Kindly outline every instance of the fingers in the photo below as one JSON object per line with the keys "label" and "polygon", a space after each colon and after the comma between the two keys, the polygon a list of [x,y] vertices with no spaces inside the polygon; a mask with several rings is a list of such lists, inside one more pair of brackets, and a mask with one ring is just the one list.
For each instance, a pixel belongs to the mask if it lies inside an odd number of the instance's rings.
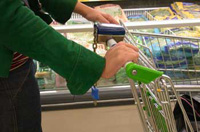
{"label": "fingers", "polygon": [[137,63],[138,57],[139,57],[138,48],[133,46],[126,46],[131,44],[121,43],[117,43],[119,44],[115,46],[115,50],[113,46],[113,49],[111,49],[111,52],[116,52],[116,54],[114,55],[118,55],[114,57],[117,57],[118,59],[118,60],[123,62],[123,66],[126,62],[130,61],[134,61],[133,62]]}
{"label": "fingers", "polygon": [[103,15],[99,15],[98,17],[97,15],[97,21],[103,23],[110,23],[109,20],[106,19]]}
{"label": "fingers", "polygon": [[127,55],[127,59],[125,63],[131,61],[135,63],[139,62],[138,61],[139,53],[137,52],[131,52],[133,53],[128,53]]}
{"label": "fingers", "polygon": [[127,47],[132,49],[137,52],[139,52],[139,49],[135,46],[134,46],[131,44],[126,43],[122,41],[117,44],[118,45],[123,45],[127,46]]}
{"label": "fingers", "polygon": [[133,45],[133,47],[123,42],[119,43],[115,46],[109,50],[107,52],[105,56],[106,61],[106,65],[102,74],[102,77],[105,78],[109,78],[116,74],[118,70],[122,67],[128,62],[132,61],[136,63],[139,56],[138,49],[136,49]]}
{"label": "fingers", "polygon": [[103,17],[109,21],[111,23],[115,24],[119,24],[111,15],[102,13]]}

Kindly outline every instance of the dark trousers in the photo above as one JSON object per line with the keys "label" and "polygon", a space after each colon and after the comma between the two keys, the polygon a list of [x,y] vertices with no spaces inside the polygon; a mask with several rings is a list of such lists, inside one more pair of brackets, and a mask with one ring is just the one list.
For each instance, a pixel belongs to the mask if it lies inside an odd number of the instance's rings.
{"label": "dark trousers", "polygon": [[30,58],[24,65],[17,69],[11,72],[10,73],[8,78],[0,78],[0,132],[42,132],[41,123],[41,112],[40,97],[38,85],[36,80],[34,76],[35,72],[35,67],[32,60]]}

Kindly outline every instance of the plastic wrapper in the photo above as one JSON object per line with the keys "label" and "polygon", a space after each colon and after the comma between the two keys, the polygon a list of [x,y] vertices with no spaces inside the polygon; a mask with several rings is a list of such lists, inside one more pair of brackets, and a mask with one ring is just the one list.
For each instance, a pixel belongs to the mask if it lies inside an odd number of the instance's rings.
{"label": "plastic wrapper", "polygon": [[200,5],[194,4],[195,3],[180,2],[173,2],[175,3],[171,4],[171,9],[177,13],[178,14],[185,18],[189,18],[191,19],[196,18],[200,18]]}
{"label": "plastic wrapper", "polygon": [[148,21],[148,19],[143,15],[131,15],[127,17],[130,22],[134,22],[143,21]]}
{"label": "plastic wrapper", "polygon": [[124,12],[120,6],[119,5],[111,4],[104,4],[106,5],[96,6],[95,9],[96,9],[103,12],[108,14],[114,17],[117,21],[122,20],[123,22],[127,22],[128,20]]}
{"label": "plastic wrapper", "polygon": [[[127,17],[130,22],[135,22],[144,21],[148,21],[147,17],[143,15],[131,15]],[[139,29],[135,30],[135,31],[147,33],[160,33],[160,30],[157,28],[153,29]]]}
{"label": "plastic wrapper", "polygon": [[83,24],[91,24],[91,22],[86,19],[82,18],[83,19],[70,19],[69,22],[68,20],[66,24],[69,25]]}
{"label": "plastic wrapper", "polygon": [[197,18],[195,19],[200,18],[200,11],[181,11],[181,15],[185,18],[193,19]]}
{"label": "plastic wrapper", "polygon": [[84,43],[82,42],[92,44],[93,42],[94,36],[92,32],[80,32],[76,33],[67,33],[67,38],[72,40],[82,45]]}
{"label": "plastic wrapper", "polygon": [[175,2],[172,4],[172,8],[176,10],[177,11],[191,10],[194,11],[200,11],[200,5],[198,5],[193,3],[183,2]]}
{"label": "plastic wrapper", "polygon": [[168,17],[174,16],[174,14],[171,10],[170,8],[162,8],[154,10],[150,12],[149,12],[154,18],[156,20],[164,20]]}

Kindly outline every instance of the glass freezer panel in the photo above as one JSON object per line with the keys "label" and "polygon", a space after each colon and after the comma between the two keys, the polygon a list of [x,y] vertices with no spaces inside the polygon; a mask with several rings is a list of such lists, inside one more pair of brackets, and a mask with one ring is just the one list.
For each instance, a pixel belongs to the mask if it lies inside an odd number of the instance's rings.
{"label": "glass freezer panel", "polygon": [[[182,19],[186,19],[179,15],[174,13],[167,7],[163,7],[161,8],[129,9],[124,10],[124,14],[125,14],[129,22],[151,21],[166,20]],[[41,91],[46,90],[67,90],[66,86],[67,82],[61,77],[53,71],[47,66],[38,62],[37,61],[37,66],[38,66],[36,75]],[[186,34],[190,34],[190,37],[194,37],[199,36],[199,31],[198,27],[186,27],[182,28],[162,28],[140,29],[134,29],[134,32],[151,33],[149,34],[155,33],[164,35],[170,35],[183,36]],[[75,41],[88,49],[93,51],[93,50],[92,46],[94,37],[92,32],[78,32],[74,33],[67,33],[63,34],[66,38],[71,39]],[[99,87],[104,86],[108,87],[113,86],[119,86],[127,85],[129,84],[128,79],[123,68],[112,78],[108,79],[100,79],[97,83]],[[132,36],[137,43],[144,45],[152,44],[152,45],[158,41],[161,45],[169,41],[166,41],[166,37],[158,39],[154,37],[147,35],[140,35],[139,33]],[[81,16],[76,14],[73,14],[71,18],[66,24],[67,25],[75,25],[92,24]],[[102,44],[98,44],[98,48],[97,52],[99,55],[104,56],[106,52],[106,47]],[[193,60],[198,63],[198,67],[194,67],[197,69],[195,70],[199,70],[199,64],[200,64],[198,60],[200,55],[199,56],[199,52],[196,56],[194,56]],[[55,26],[56,23],[55,22],[53,26]]]}

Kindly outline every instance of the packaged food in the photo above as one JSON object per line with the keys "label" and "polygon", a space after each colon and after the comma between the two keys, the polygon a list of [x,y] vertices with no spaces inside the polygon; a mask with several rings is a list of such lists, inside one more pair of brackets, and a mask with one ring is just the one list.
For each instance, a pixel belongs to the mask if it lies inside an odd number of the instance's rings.
{"label": "packaged food", "polygon": [[194,4],[195,3],[183,2],[175,2],[171,5],[174,5],[172,7],[176,9],[174,10],[185,11],[189,10],[192,11],[200,11],[200,5]]}
{"label": "packaged food", "polygon": [[170,8],[159,8],[161,9],[156,9],[150,12],[149,13],[153,16],[155,20],[164,20],[168,17],[170,16],[174,16],[174,14]]}
{"label": "packaged food", "polygon": [[69,33],[67,34],[67,38],[72,40],[82,45],[87,44],[92,44],[93,42],[94,36],[92,32],[78,32],[76,33]]}
{"label": "packaged food", "polygon": [[95,9],[96,9],[103,12],[108,14],[114,17],[117,21],[122,20],[123,22],[127,22],[128,20],[124,12],[120,6],[115,4],[104,4],[106,5],[96,6]]}
{"label": "packaged food", "polygon": [[69,22],[68,20],[66,24],[68,25],[72,25],[83,24],[91,24],[91,22],[86,19],[82,18],[78,19],[70,19]]}
{"label": "packaged food", "polygon": [[130,22],[144,21],[148,21],[148,19],[143,15],[131,15],[127,17]]}
{"label": "packaged food", "polygon": [[40,89],[53,88],[55,87],[55,72],[49,68],[50,67],[45,64],[37,61],[35,61],[36,67],[37,65],[37,70],[35,76],[38,82],[39,87]]}

